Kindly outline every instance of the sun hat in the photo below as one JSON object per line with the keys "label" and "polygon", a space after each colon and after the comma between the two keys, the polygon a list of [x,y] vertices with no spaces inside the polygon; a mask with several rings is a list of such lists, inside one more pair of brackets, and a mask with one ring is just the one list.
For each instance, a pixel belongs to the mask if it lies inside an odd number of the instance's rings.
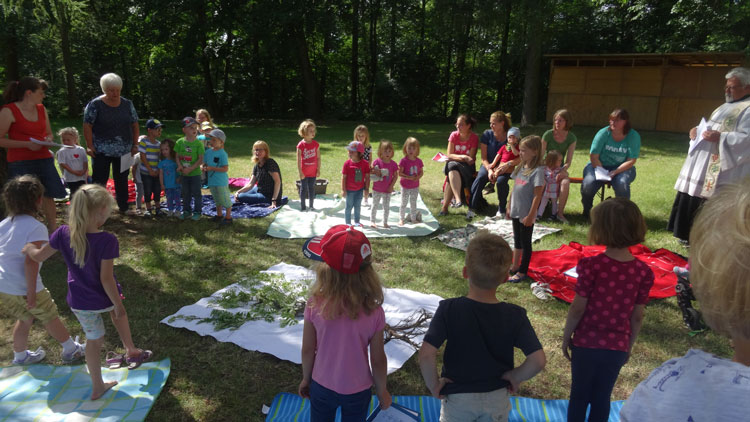
{"label": "sun hat", "polygon": [[508,131],[507,137],[512,135],[518,137],[516,138],[520,138],[521,137],[520,133],[520,129],[517,127],[511,127]]}
{"label": "sun hat", "polygon": [[372,254],[372,251],[370,243],[366,236],[361,232],[348,225],[337,225],[332,227],[322,236],[318,236],[308,239],[303,246],[303,252],[305,256],[311,259],[325,262],[332,268],[342,273],[353,274],[358,272],[363,261]]}
{"label": "sun hat", "polygon": [[354,141],[350,142],[346,148],[349,151],[355,152],[364,153],[364,145],[359,141]]}
{"label": "sun hat", "polygon": [[200,124],[201,130],[205,131],[207,130],[211,130],[215,128],[209,121],[204,121],[204,122]]}
{"label": "sun hat", "polygon": [[158,119],[152,119],[154,118],[150,119],[146,122],[146,128],[149,129],[156,129],[161,127],[165,127],[165,125],[161,123]]}
{"label": "sun hat", "polygon": [[226,136],[224,132],[222,130],[218,129],[213,129],[209,134],[209,136],[213,138],[217,138],[224,142],[226,142]]}
{"label": "sun hat", "polygon": [[183,128],[186,127],[193,125],[197,125],[199,123],[192,117],[189,116],[182,119]]}

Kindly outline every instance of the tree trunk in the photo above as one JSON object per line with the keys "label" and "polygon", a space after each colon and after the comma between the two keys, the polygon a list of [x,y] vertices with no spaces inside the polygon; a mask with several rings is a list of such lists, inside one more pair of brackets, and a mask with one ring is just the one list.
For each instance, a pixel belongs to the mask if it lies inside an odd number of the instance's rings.
{"label": "tree trunk", "polygon": [[[252,61],[251,65],[252,73],[252,80],[253,92],[251,105],[254,113],[259,113],[263,108],[261,100],[263,97],[260,67],[261,57],[260,59],[259,38],[257,35],[253,35],[252,44]],[[272,104],[271,107],[267,107],[267,110],[272,110]]]}
{"label": "tree trunk", "polygon": [[458,116],[460,109],[460,103],[463,86],[464,73],[466,60],[467,51],[469,47],[469,42],[471,27],[473,23],[473,1],[468,1],[463,9],[464,13],[462,17],[462,36],[457,47],[457,51],[455,77],[455,82],[453,94],[453,103],[451,112],[451,116]]}
{"label": "tree trunk", "polygon": [[[527,35],[528,43],[526,61],[524,84],[523,105],[521,123],[522,126],[532,125],[537,122],[537,116],[538,98],[540,78],[541,54],[542,32],[539,28],[544,27],[544,19],[542,18],[539,25],[527,25],[528,31]],[[534,0],[528,6],[529,13],[527,18],[531,18],[531,14],[543,7],[542,1]]]}
{"label": "tree trunk", "polygon": [[503,35],[501,46],[500,65],[499,70],[496,99],[496,109],[501,110],[505,101],[506,88],[507,62],[508,44],[509,32],[512,8],[512,0],[505,0],[505,11]]}
{"label": "tree trunk", "polygon": [[297,53],[303,80],[303,91],[304,95],[305,111],[307,115],[314,118],[319,116],[320,112],[319,105],[320,104],[318,83],[313,71],[309,56],[309,50],[303,29],[297,26],[293,26],[292,32],[296,46]]}
{"label": "tree trunk", "polygon": [[378,60],[377,56],[378,52],[377,29],[377,22],[380,12],[380,4],[379,0],[371,0],[369,39],[370,60],[369,67],[368,105],[369,112],[374,112],[374,101],[376,81],[377,76]]}
{"label": "tree trunk", "polygon": [[358,79],[359,77],[358,66],[359,20],[359,0],[352,0],[352,45],[350,77],[351,90],[350,107],[352,114],[356,115],[358,112]]}
{"label": "tree trunk", "polygon": [[396,0],[391,0],[391,6],[390,23],[389,56],[390,60],[389,69],[390,74],[393,75],[395,71],[395,65],[396,61],[395,58],[396,54],[397,24],[397,13],[399,9],[399,2]]}
{"label": "tree trunk", "polygon": [[320,89],[319,96],[320,100],[319,109],[324,115],[326,110],[325,104],[328,78],[328,56],[331,51],[331,37],[332,31],[328,30],[324,33],[323,48],[323,59],[321,64],[320,79]]}
{"label": "tree trunk", "polygon": [[66,96],[68,109],[67,114],[68,117],[76,117],[79,113],[77,102],[77,94],[75,86],[73,66],[72,65],[72,56],[70,42],[70,29],[72,26],[69,15],[61,1],[55,0],[54,5],[56,11],[57,19],[51,23],[56,26],[60,34],[60,45],[65,76],[67,94]]}
{"label": "tree trunk", "polygon": [[234,45],[234,35],[231,28],[226,28],[227,39],[225,44],[226,50],[224,55],[223,84],[219,112],[220,117],[224,116],[226,110],[231,109],[228,106],[230,92],[233,92],[230,87],[231,62],[233,43]]}

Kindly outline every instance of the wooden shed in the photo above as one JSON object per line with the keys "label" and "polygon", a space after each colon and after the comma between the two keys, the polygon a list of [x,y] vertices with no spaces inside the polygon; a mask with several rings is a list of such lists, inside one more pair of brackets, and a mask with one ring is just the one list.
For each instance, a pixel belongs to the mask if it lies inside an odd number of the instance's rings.
{"label": "wooden shed", "polygon": [[742,53],[695,53],[576,55],[570,54],[546,55],[551,61],[546,119],[550,123],[555,111],[564,107],[571,112],[575,124],[597,126],[607,125],[607,116],[614,108],[626,108],[630,114],[633,127],[638,129],[677,132],[685,132],[696,125],[702,117],[708,118],[712,111],[724,102],[725,75],[731,68],[748,64],[750,60]]}

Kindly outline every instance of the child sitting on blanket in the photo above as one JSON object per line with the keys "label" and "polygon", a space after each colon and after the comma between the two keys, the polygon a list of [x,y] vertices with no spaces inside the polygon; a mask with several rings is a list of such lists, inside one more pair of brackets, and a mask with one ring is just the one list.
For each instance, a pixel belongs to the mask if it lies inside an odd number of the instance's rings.
{"label": "child sitting on blanket", "polygon": [[222,225],[231,225],[233,221],[231,213],[232,209],[232,204],[228,184],[228,157],[224,147],[226,136],[222,130],[218,129],[213,129],[209,134],[211,147],[205,153],[205,159],[201,169],[207,174],[207,183],[216,204],[216,215],[212,220]]}
{"label": "child sitting on blanket", "polygon": [[[610,396],[621,368],[628,360],[642,324],[645,306],[655,277],[648,265],[631,254],[629,247],[644,241],[646,232],[646,223],[637,205],[626,198],[614,198],[602,202],[592,210],[589,237],[590,243],[607,246],[605,252],[595,256],[580,259],[576,268],[578,279],[575,288],[576,293],[568,313],[563,335],[562,350],[565,357],[571,361],[572,382],[567,417],[569,422],[584,421],[590,403],[589,421],[607,421],[610,413]],[[648,418],[640,420],[655,420]]]}
{"label": "child sitting on blanket", "polygon": [[391,396],[386,387],[387,361],[384,349],[385,314],[381,306],[384,298],[380,279],[372,265],[372,251],[369,241],[363,233],[347,225],[337,225],[328,230],[324,236],[309,239],[302,248],[308,258],[321,261],[316,268],[317,279],[310,289],[310,295],[304,313],[302,360],[303,375],[298,391],[300,396],[311,399],[311,422],[329,422],[335,419],[337,408],[341,406],[341,422],[361,422],[366,420],[373,382],[381,409],[387,409],[391,403]]}
{"label": "child sitting on blanket", "polygon": [[[419,363],[422,375],[432,396],[442,399],[440,422],[479,420],[507,420],[511,407],[508,393],[518,393],[521,382],[531,378],[541,371],[546,363],[545,354],[524,309],[516,305],[498,301],[496,294],[497,287],[507,281],[513,252],[502,237],[482,230],[468,243],[463,271],[463,277],[468,279],[468,296],[442,300],[432,319],[419,352]],[[443,368],[440,378],[435,367],[438,350],[446,340],[447,344],[443,357]],[[514,347],[520,348],[527,357],[519,367],[514,366]]]}
{"label": "child sitting on blanket", "polygon": [[373,193],[373,200],[371,212],[371,226],[377,229],[377,211],[380,203],[382,202],[383,214],[383,228],[389,228],[388,220],[389,216],[391,195],[398,176],[398,166],[393,159],[394,153],[394,149],[392,143],[387,140],[381,140],[378,151],[378,159],[375,160],[371,174]]}
{"label": "child sitting on blanket", "polygon": [[28,243],[22,251],[35,262],[42,262],[60,250],[68,268],[68,289],[67,302],[86,334],[86,363],[92,382],[91,400],[97,400],[118,382],[102,380],[100,356],[105,332],[102,314],[108,312],[126,350],[125,356],[109,352],[114,356],[106,358],[110,368],[119,368],[121,364],[127,364],[129,369],[134,369],[152,357],[152,351],[137,349],[132,340],[127,314],[123,305],[120,286],[113,273],[114,259],[119,256],[119,243],[115,236],[100,229],[109,217],[115,202],[112,196],[105,188],[98,185],[89,184],[81,187],[72,198],[69,213],[69,225],[61,225],[50,237],[49,242],[40,248],[38,244]]}
{"label": "child sitting on blanket", "polygon": [[309,205],[310,211],[315,211],[313,205],[316,194],[315,191],[316,180],[320,175],[321,161],[319,145],[314,139],[316,132],[316,127],[313,120],[307,119],[301,123],[298,129],[298,133],[302,138],[297,145],[297,164],[300,180],[300,211],[307,211],[305,200],[309,197]]}
{"label": "child sitting on blanket", "polygon": [[[419,159],[420,145],[418,140],[412,136],[406,139],[403,148],[404,157],[399,163],[399,176],[401,187],[401,203],[399,213],[400,218],[399,225],[403,226],[405,222],[418,223],[422,221],[421,213],[417,209],[416,203],[419,193],[420,180],[424,174],[423,169],[423,162]],[[410,212],[409,219],[405,218],[406,214],[407,202],[410,206]]]}
{"label": "child sitting on blanket", "polygon": [[364,145],[358,141],[353,141],[348,144],[347,149],[349,158],[345,163],[342,169],[342,183],[341,181],[342,194],[345,198],[346,202],[345,211],[345,220],[347,225],[351,224],[351,219],[352,209],[354,212],[354,227],[362,227],[360,220],[360,212],[363,193],[369,184],[370,167],[368,162],[363,159]]}
{"label": "child sitting on blanket", "polygon": [[705,203],[695,220],[690,233],[690,280],[704,319],[712,329],[731,338],[735,354],[729,360],[697,349],[690,349],[685,356],[671,359],[657,368],[635,388],[621,410],[620,417],[623,422],[671,420],[690,421],[739,421],[748,419],[747,400],[750,394],[750,282],[748,278],[750,250],[750,184],[726,185]]}
{"label": "child sitting on blanket", "polygon": [[59,318],[57,308],[49,292],[43,285],[39,273],[40,265],[24,256],[22,252],[23,246],[30,242],[40,246],[49,240],[47,228],[34,217],[38,212],[42,200],[44,187],[36,177],[31,175],[23,175],[10,180],[6,184],[2,192],[2,199],[8,216],[0,222],[0,301],[5,313],[17,319],[13,330],[13,365],[25,365],[37,363],[43,360],[47,353],[40,347],[34,352],[27,350],[29,333],[35,319],[40,320],[49,334],[63,346],[62,358],[63,363],[70,364],[84,356],[85,346],[71,339],[68,331]]}

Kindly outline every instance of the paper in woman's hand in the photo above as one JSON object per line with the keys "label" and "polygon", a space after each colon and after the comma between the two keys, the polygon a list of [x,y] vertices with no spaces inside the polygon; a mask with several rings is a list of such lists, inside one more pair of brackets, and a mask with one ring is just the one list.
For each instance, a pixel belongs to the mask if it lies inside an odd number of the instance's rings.
{"label": "paper in woman's hand", "polygon": [[611,181],[611,177],[609,175],[609,171],[607,170],[603,167],[595,167],[594,172],[595,170],[595,176],[597,181]]}

